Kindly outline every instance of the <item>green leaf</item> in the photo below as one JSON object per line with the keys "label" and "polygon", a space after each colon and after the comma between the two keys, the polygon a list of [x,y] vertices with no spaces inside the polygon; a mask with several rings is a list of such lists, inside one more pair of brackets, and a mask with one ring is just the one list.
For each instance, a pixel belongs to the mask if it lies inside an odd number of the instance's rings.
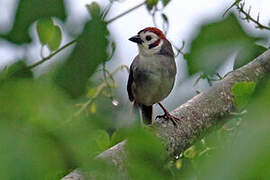
{"label": "green leaf", "polygon": [[195,149],[195,146],[191,146],[191,147],[184,151],[184,155],[185,157],[190,159],[194,159],[197,153]]}
{"label": "green leaf", "polygon": [[36,27],[39,39],[42,45],[46,45],[50,39],[51,40],[53,38],[54,32],[55,31],[54,24],[52,18],[46,18],[38,20],[37,25]]}
{"label": "green leaf", "polygon": [[192,41],[191,49],[189,53],[184,56],[187,61],[189,74],[192,75],[198,72],[202,72],[207,75],[211,75],[215,74],[217,69],[235,52],[242,48],[243,52],[250,51],[250,44],[254,44],[259,38],[252,37],[245,32],[240,25],[235,15],[231,14],[231,15],[221,21],[209,24],[206,24],[201,27],[201,30],[197,37]]}
{"label": "green leaf", "polygon": [[42,45],[48,45],[49,49],[52,51],[54,51],[58,49],[61,43],[62,37],[62,35],[60,27],[58,25],[54,25],[53,21],[51,18],[47,18],[45,19],[40,19],[37,23],[37,29],[38,35]]}
{"label": "green leaf", "polygon": [[158,2],[158,0],[147,0],[146,2],[147,8],[148,10],[152,10],[154,6],[156,6]]}
{"label": "green leaf", "polygon": [[96,134],[95,138],[98,148],[99,146],[100,152],[101,152],[109,148],[110,146],[110,138],[107,132],[103,130],[98,130],[97,132],[96,130]]}
{"label": "green leaf", "polygon": [[127,161],[126,165],[129,177],[132,179],[153,179],[157,180],[172,179],[170,175],[169,170],[164,167],[165,162],[166,164],[166,159],[168,159],[168,154],[165,150],[165,148],[160,139],[157,138],[155,134],[144,129],[134,129],[131,133],[128,139],[127,143],[125,147],[127,151]]}
{"label": "green leaf", "polygon": [[33,78],[33,74],[31,70],[26,68],[28,67],[27,66],[25,62],[26,61],[20,60],[3,69],[1,73],[0,71],[0,82],[2,83],[9,80],[19,79],[32,78]]}
{"label": "green leaf", "polygon": [[169,21],[167,15],[163,13],[161,15],[164,21],[168,24]]}
{"label": "green leaf", "polygon": [[100,16],[101,12],[99,4],[97,2],[93,2],[90,4],[86,5],[88,10],[92,17],[95,17]]}
{"label": "green leaf", "polygon": [[44,18],[56,17],[62,20],[65,20],[66,16],[64,2],[63,0],[58,0],[54,1],[50,0],[20,0],[19,3],[18,7],[16,12],[15,19],[13,26],[11,30],[8,34],[3,36],[4,37],[8,40],[18,44],[27,43],[31,41],[31,39],[29,35],[29,28],[36,20]]}
{"label": "green leaf", "polygon": [[234,84],[232,88],[232,92],[234,96],[234,104],[239,111],[243,110],[243,108],[247,105],[249,100],[255,89],[256,83],[254,82],[241,82]]}
{"label": "green leaf", "polygon": [[250,44],[251,45],[248,45],[251,47],[241,48],[237,55],[235,60],[233,70],[237,69],[245,65],[256,58],[257,57],[263,53],[268,49],[264,47],[256,44]]}
{"label": "green leaf", "polygon": [[163,5],[164,7],[168,5],[167,4],[171,1],[169,0],[162,0]]}
{"label": "green leaf", "polygon": [[61,30],[59,26],[55,25],[56,26],[53,26],[54,31],[53,32],[52,38],[48,40],[48,46],[51,51],[54,51],[58,49],[61,43],[62,37],[62,35]]}
{"label": "green leaf", "polygon": [[122,130],[117,130],[112,134],[111,141],[111,146],[113,146],[122,141],[126,139],[128,135],[128,133],[126,131]]}
{"label": "green leaf", "polygon": [[109,42],[107,38],[108,34],[109,34],[106,26],[107,24],[99,17],[94,17],[89,21],[87,22],[82,32],[79,36],[75,47],[72,53],[56,73],[55,82],[61,87],[69,94],[73,97],[77,97],[85,93],[86,88],[88,81],[91,76],[97,69],[98,65],[108,60],[108,54],[107,49]]}

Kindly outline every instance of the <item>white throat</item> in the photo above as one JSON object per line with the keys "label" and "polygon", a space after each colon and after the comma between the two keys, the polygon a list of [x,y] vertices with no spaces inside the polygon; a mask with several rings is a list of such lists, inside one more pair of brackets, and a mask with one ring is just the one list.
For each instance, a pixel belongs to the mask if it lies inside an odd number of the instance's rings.
{"label": "white throat", "polygon": [[138,44],[139,54],[139,55],[144,56],[151,56],[155,54],[158,54],[160,51],[163,44],[163,40],[160,40],[159,44],[157,46],[150,49],[149,50],[149,45],[147,44]]}

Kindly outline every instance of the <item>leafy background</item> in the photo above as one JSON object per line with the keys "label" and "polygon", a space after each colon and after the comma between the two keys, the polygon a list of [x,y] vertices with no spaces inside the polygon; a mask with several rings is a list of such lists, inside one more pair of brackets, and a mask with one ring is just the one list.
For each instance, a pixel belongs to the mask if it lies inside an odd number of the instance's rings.
{"label": "leafy background", "polygon": [[[122,100],[126,95],[122,92],[125,86],[121,78],[115,78],[119,72],[121,77],[127,77],[126,66],[111,62],[119,56],[116,51],[119,44],[114,36],[116,32],[110,29],[110,22],[107,13],[117,5],[117,0],[111,8],[109,4],[99,3],[92,3],[85,6],[89,13],[84,23],[79,24],[75,21],[68,22],[68,16],[67,5],[65,1],[51,1],[19,0],[14,14],[14,21],[12,27],[5,33],[0,33],[1,40],[15,46],[14,53],[23,51],[23,55],[3,65],[0,75],[0,179],[59,179],[77,167],[83,170],[90,171],[99,179],[126,179],[117,170],[103,162],[97,161],[94,157],[103,151],[123,140],[128,138],[127,151],[127,159],[124,165],[131,179],[218,179],[269,179],[269,131],[268,127],[270,94],[269,79],[257,85],[253,82],[236,83],[232,89],[236,110],[240,115],[232,116],[225,125],[210,132],[206,136],[177,157],[170,157],[161,143],[148,128],[141,127],[137,120],[131,120],[129,103]],[[176,100],[167,101],[168,107],[175,107],[194,95],[196,90],[203,90],[209,88],[218,78],[217,73],[223,72],[227,69],[226,62],[234,59],[232,68],[236,69],[247,63],[267,49],[268,34],[251,33],[235,11],[222,18],[206,19],[196,26],[192,26],[192,35],[183,49],[175,48],[176,53],[181,53],[177,57],[178,63],[183,65],[180,70],[182,75],[177,84],[175,90],[182,99],[177,100],[175,93],[171,98]],[[150,18],[154,14],[159,17],[155,19],[161,26],[165,30],[171,27],[171,19],[165,9],[175,0],[148,0],[144,9]],[[32,42],[38,43],[40,51],[40,61],[32,62],[28,49]],[[49,61],[56,56],[57,60],[45,69],[38,69],[45,62]],[[181,39],[175,38],[171,41],[176,44],[181,44]],[[192,89],[193,94],[189,94],[185,89]],[[221,17],[225,10],[218,11]],[[65,44],[67,37],[72,40]],[[162,12],[156,11],[157,7],[162,9]]]}

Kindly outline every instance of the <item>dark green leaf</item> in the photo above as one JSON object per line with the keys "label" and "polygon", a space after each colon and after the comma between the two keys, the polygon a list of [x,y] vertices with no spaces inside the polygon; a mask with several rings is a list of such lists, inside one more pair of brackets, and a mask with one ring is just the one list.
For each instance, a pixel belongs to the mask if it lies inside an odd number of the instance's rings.
{"label": "dark green leaf", "polygon": [[75,97],[82,95],[85,91],[88,80],[93,73],[95,72],[98,65],[108,60],[107,45],[108,47],[109,42],[107,38],[108,34],[108,29],[107,31],[106,23],[98,17],[94,18],[88,22],[87,22],[82,33],[79,37],[77,41],[76,45],[72,53],[60,68],[56,75],[55,79],[57,84],[58,84],[63,88],[71,95]]}
{"label": "dark green leaf", "polygon": [[246,34],[240,25],[235,15],[232,14],[225,19],[219,22],[203,25],[199,34],[192,42],[191,49],[190,53],[185,55],[185,59],[187,60],[189,74],[192,75],[198,72],[202,72],[208,75],[212,75],[216,73],[217,68],[218,68],[236,51],[243,48],[243,51],[250,51],[250,44],[254,44],[258,39]]}
{"label": "dark green leaf", "polygon": [[18,44],[30,42],[32,40],[31,39],[28,32],[30,25],[34,22],[39,19],[52,17],[56,17],[62,19],[60,20],[65,20],[66,17],[64,5],[64,1],[62,0],[54,0],[56,1],[48,0],[20,0],[19,3],[16,14],[14,23],[11,31],[5,36],[8,40]]}
{"label": "dark green leaf", "polygon": [[166,14],[162,13],[162,15],[161,13],[163,19],[167,24],[168,22],[168,18]]}
{"label": "dark green leaf", "polygon": [[147,8],[148,10],[152,10],[154,6],[156,6],[158,2],[158,0],[147,0],[146,2]]}
{"label": "dark green leaf", "polygon": [[163,5],[164,7],[168,5],[167,4],[171,1],[169,0],[162,0]]}
{"label": "dark green leaf", "polygon": [[240,82],[235,84],[234,84],[232,88],[232,92],[234,96],[234,104],[239,111],[241,111],[247,104],[250,98],[254,91],[256,84],[255,82]]}
{"label": "dark green leaf", "polygon": [[36,30],[37,28],[37,31],[40,41],[42,45],[46,45],[51,39],[53,39],[54,32],[55,30],[53,20],[50,18],[45,18],[47,19],[42,19],[38,20]]}
{"label": "dark green leaf", "polygon": [[234,64],[234,70],[239,68],[253,60],[267,50],[268,49],[264,47],[259,45],[254,44],[250,44],[250,47],[242,48],[241,48],[236,57]]}
{"label": "dark green leaf", "polygon": [[27,69],[27,65],[26,65],[25,61],[20,60],[9,66],[3,69],[1,73],[0,74],[0,82],[2,83],[8,80],[20,79],[25,78],[33,78],[33,74],[31,70],[29,69]]}
{"label": "dark green leaf", "polygon": [[112,134],[111,141],[111,146],[113,146],[122,141],[126,139],[128,135],[129,134],[125,131],[121,130],[117,130]]}
{"label": "dark green leaf", "polygon": [[53,27],[54,30],[53,35],[51,39],[49,39],[48,44],[49,49],[52,51],[54,51],[58,49],[61,43],[62,37],[62,35],[61,30],[59,26],[56,25],[54,26]]}

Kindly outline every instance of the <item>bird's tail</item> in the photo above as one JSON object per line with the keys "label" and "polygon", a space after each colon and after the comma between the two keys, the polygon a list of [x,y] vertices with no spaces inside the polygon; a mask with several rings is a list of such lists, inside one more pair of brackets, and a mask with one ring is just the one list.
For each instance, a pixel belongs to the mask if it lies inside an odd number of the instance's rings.
{"label": "bird's tail", "polygon": [[[152,104],[151,106],[141,105],[143,104],[138,104],[138,103],[134,101],[133,104],[132,112],[136,118],[136,116],[138,117],[140,116],[142,121],[143,121],[144,124],[152,124],[153,108]],[[140,112],[141,109],[141,114]]]}
{"label": "bird's tail", "polygon": [[146,124],[152,124],[153,108],[152,104],[151,106],[141,105],[140,108],[141,106],[142,118],[143,122]]}

